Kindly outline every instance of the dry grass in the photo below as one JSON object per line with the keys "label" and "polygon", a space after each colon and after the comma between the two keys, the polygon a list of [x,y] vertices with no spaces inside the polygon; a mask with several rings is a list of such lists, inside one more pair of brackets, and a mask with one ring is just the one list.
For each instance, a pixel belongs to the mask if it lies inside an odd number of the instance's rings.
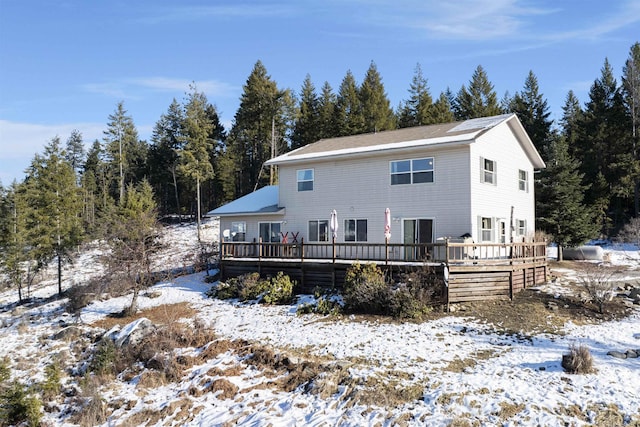
{"label": "dry grass", "polygon": [[593,365],[593,359],[587,346],[571,344],[569,347],[569,353],[562,356],[562,366],[568,373],[579,374],[587,374],[595,372]]}
{"label": "dry grass", "polygon": [[116,315],[108,316],[93,323],[91,326],[102,328],[108,330],[116,325],[123,326],[143,317],[148,319],[153,323],[157,325],[170,325],[180,319],[193,319],[199,313],[186,302],[179,303],[163,305],[141,310],[134,314],[129,316],[122,316]]}
{"label": "dry grass", "polygon": [[449,372],[460,373],[465,372],[467,369],[471,369],[475,367],[480,360],[487,360],[493,357],[497,357],[500,353],[498,351],[490,349],[486,349],[475,352],[472,357],[465,358],[455,357],[454,360],[450,361],[447,366],[442,369]]}

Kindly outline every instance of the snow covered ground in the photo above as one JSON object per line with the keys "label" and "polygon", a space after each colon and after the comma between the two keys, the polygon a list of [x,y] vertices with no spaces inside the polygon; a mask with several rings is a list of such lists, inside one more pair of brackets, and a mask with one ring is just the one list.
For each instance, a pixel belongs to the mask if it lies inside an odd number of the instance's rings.
{"label": "snow covered ground", "polygon": [[[566,323],[559,334],[512,335],[477,319],[451,315],[420,323],[390,321],[384,318],[328,317],[314,314],[296,315],[296,306],[268,306],[210,299],[204,294],[212,285],[205,282],[203,272],[159,283],[139,298],[140,310],[187,301],[197,311],[196,317],[212,329],[219,341],[254,343],[274,350],[303,373],[307,363],[321,368],[310,384],[304,384],[290,391],[275,385],[284,371],[270,374],[252,362],[245,351],[230,349],[193,364],[179,381],[143,387],[140,376],[118,379],[103,385],[99,392],[108,403],[107,418],[102,425],[187,425],[314,426],[409,425],[452,426],[519,425],[640,425],[640,359],[619,359],[606,355],[611,350],[640,349],[640,309],[622,320],[584,324]],[[15,306],[16,292],[0,293],[0,357],[8,356],[14,378],[27,383],[43,381],[45,365],[62,356],[71,364],[77,356],[76,341],[56,339],[52,336],[77,320],[63,311],[64,300],[53,300],[30,306]],[[105,331],[89,326],[126,306],[130,296],[99,300],[82,309],[79,326],[98,336]],[[196,247],[194,227],[181,226],[169,229],[174,246],[161,264],[179,267]],[[566,374],[559,363],[571,344],[584,345],[590,349],[597,372],[584,375]],[[81,283],[101,271],[95,266],[100,250],[97,246],[82,254],[67,285]],[[77,401],[68,397],[50,405],[44,419],[52,425],[73,425],[68,406]],[[634,267],[638,250],[605,248],[613,264]],[[45,299],[58,290],[52,279],[35,290],[33,295]],[[221,379],[233,384],[230,391],[197,392]],[[179,349],[181,355],[195,357],[208,351],[207,347]],[[62,383],[68,387],[82,380],[66,372]],[[560,283],[541,286],[540,290],[555,293]],[[83,344],[89,349],[95,342]]]}

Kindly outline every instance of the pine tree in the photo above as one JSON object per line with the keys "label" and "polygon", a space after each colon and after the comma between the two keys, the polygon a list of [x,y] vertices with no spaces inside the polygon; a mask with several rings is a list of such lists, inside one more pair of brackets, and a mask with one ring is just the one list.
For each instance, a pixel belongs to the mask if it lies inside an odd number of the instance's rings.
{"label": "pine tree", "polygon": [[282,90],[278,89],[276,82],[272,80],[262,62],[258,61],[255,65],[244,86],[239,108],[235,114],[234,123],[227,140],[227,159],[235,162],[235,170],[239,171],[237,176],[226,177],[237,182],[236,198],[253,191],[259,187],[275,182],[275,174],[262,173],[263,163],[273,157],[286,152],[289,146],[290,123],[293,115],[293,100],[289,90]]}
{"label": "pine tree", "polygon": [[84,147],[82,133],[74,129],[70,135],[66,142],[66,153],[65,157],[72,167],[78,180],[79,180],[83,168],[84,158]]}
{"label": "pine tree", "polygon": [[427,80],[424,76],[419,62],[415,68],[414,74],[409,91],[410,97],[401,104],[398,113],[398,127],[401,128],[425,125],[436,123],[433,112],[433,101],[429,91]]}
{"label": "pine tree", "polygon": [[151,139],[152,143],[149,148],[149,181],[159,199],[160,211],[165,214],[171,212],[182,215],[177,171],[179,163],[178,155],[185,142],[184,133],[184,116],[182,107],[174,98],[166,113],[162,114],[160,118],[154,127]]}
{"label": "pine tree", "polygon": [[161,248],[160,237],[160,226],[157,220],[157,207],[153,197],[153,190],[148,181],[144,180],[136,186],[129,184],[126,189],[125,196],[110,219],[107,240],[111,249],[111,254],[109,258],[109,274],[114,282],[125,285],[133,291],[132,301],[125,311],[128,315],[136,312],[138,295],[141,289],[151,284],[151,267],[154,254]]}
{"label": "pine tree", "polygon": [[180,153],[180,162],[179,169],[180,173],[191,181],[195,183],[196,193],[196,213],[198,241],[201,240],[200,228],[201,212],[201,184],[205,181],[214,177],[214,171],[210,159],[210,152],[214,149],[210,137],[214,126],[207,114],[208,101],[204,93],[200,92],[192,85],[185,108],[184,132],[185,144]]}
{"label": "pine tree", "polygon": [[144,176],[145,168],[145,160],[147,156],[146,149],[146,144],[140,141],[132,118],[128,115],[123,102],[119,102],[114,113],[109,116],[108,128],[104,133],[105,150],[107,155],[110,173],[113,181],[115,183],[113,195],[120,201],[124,196],[124,191],[126,184],[131,182],[136,183]]}
{"label": "pine tree", "polygon": [[560,124],[562,128],[562,133],[568,143],[570,154],[574,156],[576,155],[576,140],[578,137],[578,132],[579,124],[582,119],[583,111],[578,100],[573,91],[570,90],[565,98],[565,102],[562,108],[563,110],[563,115],[560,121]]}
{"label": "pine tree", "polygon": [[[640,43],[636,42],[630,49],[629,57],[625,63],[623,68],[622,85],[623,97],[628,113],[631,118],[631,132],[633,156],[636,160],[640,159],[640,67]],[[634,187],[634,217],[640,216],[640,180],[636,179]]]}
{"label": "pine tree", "polygon": [[546,151],[547,167],[542,171],[539,183],[538,195],[539,201],[536,214],[538,225],[541,229],[552,235],[554,240],[559,246],[559,260],[562,260],[562,248],[568,246],[576,246],[595,236],[597,232],[593,222],[593,215],[589,207],[584,204],[583,194],[586,187],[583,183],[584,174],[580,172],[580,163],[569,154],[568,147],[566,140],[562,135],[554,134],[551,139]]}
{"label": "pine tree", "polygon": [[364,132],[377,132],[396,128],[395,120],[395,116],[390,106],[390,102],[385,92],[381,77],[374,62],[371,62],[370,66],[366,73],[364,80],[358,91],[364,124],[363,128]]}
{"label": "pine tree", "polygon": [[517,114],[518,117],[537,150],[544,155],[544,150],[551,133],[551,128],[553,121],[549,119],[550,114],[547,102],[539,92],[539,88],[536,76],[531,70],[525,81],[524,90],[515,94],[511,103],[511,111]]}
{"label": "pine tree", "polygon": [[433,104],[432,112],[433,116],[434,123],[450,123],[456,120],[453,112],[451,103],[449,98],[444,91]]}
{"label": "pine tree", "polygon": [[364,118],[362,108],[361,100],[355,78],[349,69],[340,85],[337,97],[336,108],[336,117],[335,119],[337,130],[336,136],[345,136],[359,134],[365,132]]}
{"label": "pine tree", "polygon": [[311,76],[307,74],[301,89],[299,104],[291,138],[291,148],[296,149],[319,140],[319,103],[315,88],[311,80]]}
{"label": "pine tree", "polygon": [[58,291],[62,294],[62,265],[64,260],[70,259],[69,252],[81,242],[82,236],[81,216],[82,210],[82,201],[80,192],[77,186],[75,173],[71,165],[65,158],[65,153],[60,146],[60,139],[56,136],[45,147],[44,156],[36,155],[31,165],[30,172],[25,182],[27,193],[27,199],[31,209],[29,221],[29,241],[37,248],[35,255],[39,265],[46,265],[53,257],[57,258],[58,268]]}
{"label": "pine tree", "polygon": [[325,81],[321,90],[321,94],[318,100],[318,139],[329,138],[334,137],[338,135],[336,125],[333,119],[336,117],[337,99],[336,95],[333,92],[333,90],[329,83]]}
{"label": "pine tree", "polygon": [[493,85],[491,84],[485,71],[480,64],[473,73],[468,89],[463,85],[458,93],[454,107],[454,112],[457,120],[465,120],[475,118],[492,116],[502,114]]}

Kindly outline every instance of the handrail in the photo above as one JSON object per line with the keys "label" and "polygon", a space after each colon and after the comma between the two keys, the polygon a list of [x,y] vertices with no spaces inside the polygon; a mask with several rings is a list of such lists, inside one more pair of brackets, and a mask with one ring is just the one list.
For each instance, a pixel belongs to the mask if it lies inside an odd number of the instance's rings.
{"label": "handrail", "polygon": [[303,238],[300,243],[258,242],[221,242],[220,247],[220,259],[237,258],[274,259],[299,260],[311,259],[328,260],[351,260],[385,262],[407,261],[414,262],[422,261],[435,262],[443,262],[447,264],[521,263],[546,261],[546,242],[480,243],[454,243],[446,239],[442,242],[421,244],[374,243],[352,242],[339,243],[335,242],[306,243]]}

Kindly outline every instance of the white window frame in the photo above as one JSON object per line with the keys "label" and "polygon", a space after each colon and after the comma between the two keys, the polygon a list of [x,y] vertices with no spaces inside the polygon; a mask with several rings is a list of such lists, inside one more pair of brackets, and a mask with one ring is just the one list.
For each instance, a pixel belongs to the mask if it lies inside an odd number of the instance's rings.
{"label": "white window frame", "polygon": [[[308,231],[309,233],[308,238],[309,242],[329,242],[329,220],[323,220],[319,219],[317,220],[308,220]],[[315,239],[311,237],[313,237],[312,228],[312,224],[315,229]],[[324,230],[324,237],[322,231],[322,230]]]}
{"label": "white window frame", "polygon": [[[435,161],[434,157],[426,157],[422,158],[408,159],[389,161],[390,181],[390,185],[424,184],[430,184],[435,182]],[[397,165],[408,162],[408,170],[394,171],[394,165]],[[394,177],[398,177],[402,175],[408,175],[409,179],[408,182],[394,182]],[[415,179],[418,174],[422,174],[426,173],[428,177],[426,181],[420,181]],[[427,169],[418,169],[417,167],[418,163],[423,161],[427,161]]]}
{"label": "white window frame", "polygon": [[360,219],[344,219],[344,242],[368,242],[368,219],[358,218]]}
{"label": "white window frame", "polygon": [[517,221],[516,219],[516,229],[517,235],[521,236],[525,236],[526,234],[527,229],[526,224],[526,220],[522,220],[518,219]]}
{"label": "white window frame", "polygon": [[[310,169],[301,169],[296,171],[297,185],[297,192],[308,191],[314,191],[314,180],[315,176],[314,169],[312,168]],[[310,172],[311,176],[310,179],[306,177],[306,172]],[[306,188],[304,187],[310,183],[310,188]]]}
{"label": "white window frame", "polygon": [[[493,160],[482,157],[480,157],[480,178],[481,182],[493,185],[497,185],[497,161]],[[488,165],[491,165],[491,169],[487,168]]]}
{"label": "white window frame", "polygon": [[528,180],[529,175],[528,171],[523,170],[519,169],[518,172],[518,187],[520,191],[529,192],[529,178]]}
{"label": "white window frame", "polygon": [[[493,237],[494,225],[495,221],[493,217],[481,217],[479,223],[480,227],[480,231],[479,233],[481,242],[493,242]],[[488,228],[485,227],[488,225]]]}
{"label": "white window frame", "polygon": [[231,240],[234,241],[242,242],[246,241],[246,221],[234,221],[231,225]]}

